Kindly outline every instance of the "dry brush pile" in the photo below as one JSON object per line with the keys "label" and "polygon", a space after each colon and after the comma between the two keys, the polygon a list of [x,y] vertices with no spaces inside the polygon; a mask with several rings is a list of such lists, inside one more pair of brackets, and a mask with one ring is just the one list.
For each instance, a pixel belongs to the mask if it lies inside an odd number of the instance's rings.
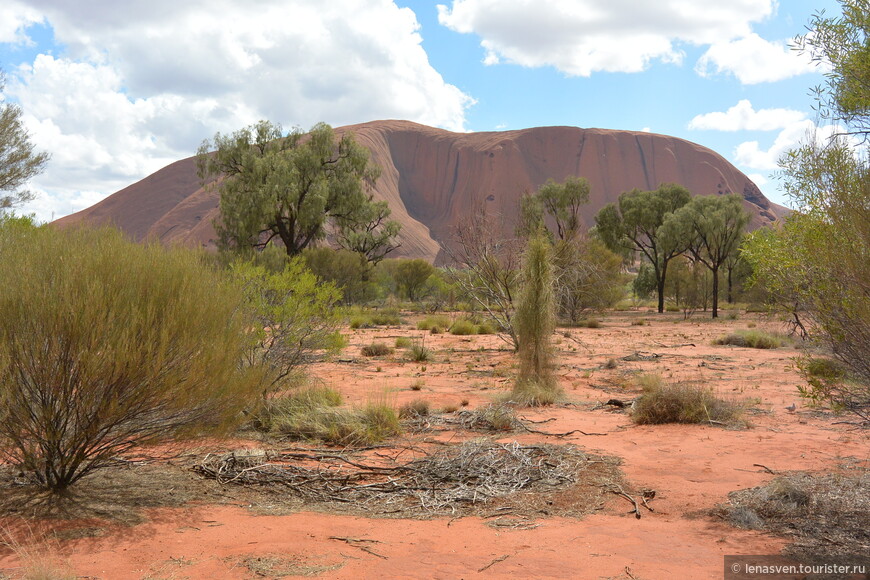
{"label": "dry brush pile", "polygon": [[482,439],[473,439],[403,463],[358,461],[340,453],[232,453],[206,456],[193,471],[222,483],[278,488],[306,501],[338,507],[342,505],[374,515],[396,514],[421,517],[482,513],[489,509],[509,509],[516,513],[527,513],[541,496],[566,491],[581,484],[586,491],[566,511],[584,513],[601,506],[609,484],[621,481],[616,460],[591,456],[572,445],[522,445],[516,442],[500,443]]}

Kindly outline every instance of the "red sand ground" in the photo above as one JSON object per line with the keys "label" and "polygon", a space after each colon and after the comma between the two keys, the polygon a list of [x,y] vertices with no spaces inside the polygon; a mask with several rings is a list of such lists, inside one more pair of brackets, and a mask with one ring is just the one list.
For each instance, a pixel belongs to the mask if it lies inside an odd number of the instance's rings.
{"label": "red sand ground", "polygon": [[[55,549],[80,577],[107,579],[257,578],[278,576],[253,572],[244,559],[278,557],[298,563],[299,569],[326,578],[607,578],[631,579],[722,578],[725,554],[777,554],[785,545],[784,539],[732,527],[704,512],[725,501],[729,492],[766,483],[775,471],[836,469],[847,461],[867,462],[870,457],[870,434],[836,422],[849,419],[807,408],[795,389],[801,381],[791,365],[797,352],[792,346],[768,351],[711,345],[712,339],[751,324],[766,330],[780,330],[779,323],[757,315],[716,322],[698,318],[684,323],[677,315],[618,313],[605,318],[601,328],[559,330],[559,377],[575,406],[522,410],[518,414],[534,420],[556,419],[539,427],[551,432],[582,431],[607,433],[603,436],[573,435],[557,441],[623,459],[622,470],[635,488],[655,488],[654,513],[644,511],[640,521],[627,512],[631,504],[615,495],[603,512],[581,519],[542,516],[534,529],[492,529],[479,518],[419,520],[366,518],[311,512],[280,516],[255,515],[243,506],[201,504],[146,511],[148,522],[133,527],[113,526],[101,537],[58,541]],[[433,336],[409,326],[349,331],[350,344],[341,361],[317,365],[315,374],[355,403],[383,397],[398,404],[423,397],[437,407],[467,402],[472,409],[509,387],[513,356],[497,336]],[[691,425],[634,426],[626,414],[591,408],[595,402],[636,396],[621,377],[636,370],[659,373],[666,379],[695,381],[713,387],[721,396],[755,400],[750,430]],[[407,361],[403,352],[370,360],[360,355],[359,348],[376,340],[391,343],[399,336],[422,338],[435,354],[432,361],[420,364]],[[18,574],[20,563],[14,554],[0,557],[0,576]],[[655,361],[628,362],[621,359],[636,352],[661,354]],[[504,438],[542,441],[539,435],[523,435]],[[632,327],[630,321],[644,316],[649,325]],[[619,362],[614,370],[603,367],[611,357]],[[331,537],[361,539],[365,542],[349,542]],[[796,402],[797,412],[785,409]]]}

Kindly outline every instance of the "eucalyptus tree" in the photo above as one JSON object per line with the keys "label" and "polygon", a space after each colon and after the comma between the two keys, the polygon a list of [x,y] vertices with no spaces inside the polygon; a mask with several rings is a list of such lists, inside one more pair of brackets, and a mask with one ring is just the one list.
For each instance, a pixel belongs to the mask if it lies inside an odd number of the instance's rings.
{"label": "eucalyptus tree", "polygon": [[638,251],[651,263],[655,277],[658,300],[658,312],[664,312],[665,281],[669,262],[688,248],[688,238],[672,226],[664,227],[674,213],[690,201],[691,195],[687,189],[677,184],[662,184],[658,189],[651,191],[632,190],[621,194],[616,203],[609,204],[600,210],[595,219],[597,235],[610,249],[622,255],[627,251]]}
{"label": "eucalyptus tree", "polygon": [[723,195],[695,196],[690,202],[673,213],[663,226],[664,236],[674,239],[683,238],[687,243],[687,249],[695,259],[708,268],[712,274],[712,318],[718,318],[719,270],[737,250],[750,216],[743,207],[743,198],[736,194]]}

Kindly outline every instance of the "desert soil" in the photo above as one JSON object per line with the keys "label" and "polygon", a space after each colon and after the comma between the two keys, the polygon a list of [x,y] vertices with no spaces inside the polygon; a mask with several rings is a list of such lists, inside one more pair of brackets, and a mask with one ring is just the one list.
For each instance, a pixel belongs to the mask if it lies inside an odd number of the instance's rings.
{"label": "desert soil", "polygon": [[[724,554],[777,554],[786,544],[785,538],[735,528],[713,513],[732,491],[763,485],[777,474],[796,470],[829,471],[869,464],[870,434],[845,423],[850,418],[807,406],[796,391],[801,379],[793,368],[794,346],[765,350],[713,345],[711,340],[737,329],[784,330],[780,322],[759,314],[743,314],[735,320],[682,319],[682,315],[622,312],[603,317],[600,328],[560,328],[557,335],[559,379],[571,404],[517,411],[538,430],[553,433],[583,430],[560,439],[526,432],[488,434],[500,441],[575,445],[590,453],[620,458],[626,491],[655,490],[655,497],[637,520],[627,499],[611,493],[586,517],[567,516],[556,506],[510,525],[493,525],[493,517],[387,518],[290,502],[277,509],[261,493],[202,479],[188,468],[205,453],[251,447],[290,448],[294,444],[277,441],[208,441],[167,455],[167,450],[149,451],[146,458],[83,480],[77,508],[49,518],[43,504],[8,501],[1,520],[7,545],[0,553],[0,576],[13,578],[40,559],[89,579],[274,578],[300,576],[331,578],[599,578],[629,579],[722,578]],[[498,336],[433,335],[416,330],[413,316],[402,326],[347,331],[350,343],[338,360],[314,366],[317,379],[341,391],[350,405],[381,399],[399,405],[422,397],[434,408],[479,409],[510,388],[516,358]],[[736,429],[713,425],[634,426],[627,412],[602,404],[611,399],[629,401],[639,394],[627,378],[638,372],[658,373],[668,381],[690,381],[713,388],[722,397],[748,401],[748,428]],[[385,357],[365,358],[359,348],[378,340],[392,345],[398,336],[424,341],[434,357],[426,363],[411,362],[403,349]],[[428,440],[455,442],[484,434],[442,431],[405,436],[397,445]],[[120,515],[94,505],[116,501],[130,513]],[[6,482],[2,491],[10,498],[15,483]]]}

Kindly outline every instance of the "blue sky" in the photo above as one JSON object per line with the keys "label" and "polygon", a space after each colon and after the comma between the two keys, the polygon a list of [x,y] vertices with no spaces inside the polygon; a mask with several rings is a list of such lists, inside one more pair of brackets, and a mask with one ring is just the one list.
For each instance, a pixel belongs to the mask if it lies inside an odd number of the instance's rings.
{"label": "blue sky", "polygon": [[33,142],[53,155],[47,171],[31,183],[39,198],[22,209],[45,220],[78,211],[178,159],[192,155],[203,138],[236,129],[262,118],[305,128],[323,120],[335,126],[389,118],[407,119],[456,131],[489,131],[555,125],[650,131],[684,138],[715,150],[752,177],[772,200],[785,203],[773,174],[778,156],[816,128],[809,89],[823,81],[819,69],[787,47],[789,39],[802,32],[813,12],[839,13],[836,0],[444,0],[439,3],[420,0],[262,0],[255,4],[218,0],[153,0],[147,4],[97,0],[74,4],[63,0],[5,0],[0,9],[0,65],[8,75],[4,98],[21,105]]}

